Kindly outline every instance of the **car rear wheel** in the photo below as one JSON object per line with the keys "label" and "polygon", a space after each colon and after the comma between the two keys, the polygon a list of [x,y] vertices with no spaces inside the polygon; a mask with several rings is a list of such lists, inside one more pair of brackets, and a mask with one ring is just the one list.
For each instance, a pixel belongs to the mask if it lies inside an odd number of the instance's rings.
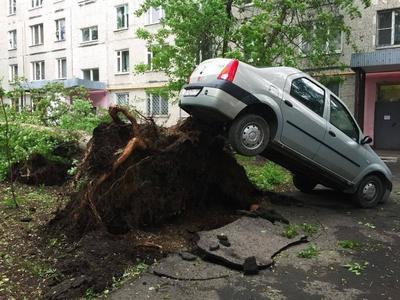
{"label": "car rear wheel", "polygon": [[229,141],[234,149],[240,154],[247,156],[255,156],[261,154],[266,148],[269,142],[270,136],[270,130],[268,124],[263,117],[253,114],[246,114],[234,120],[229,130]]}
{"label": "car rear wheel", "polygon": [[304,193],[309,193],[313,191],[317,184],[316,182],[309,180],[300,175],[293,175],[293,183],[295,187],[299,190]]}
{"label": "car rear wheel", "polygon": [[385,189],[385,185],[381,178],[375,175],[369,175],[364,178],[361,182],[356,193],[353,196],[354,199],[359,206],[365,208],[371,208],[376,206],[382,199],[384,195]]}

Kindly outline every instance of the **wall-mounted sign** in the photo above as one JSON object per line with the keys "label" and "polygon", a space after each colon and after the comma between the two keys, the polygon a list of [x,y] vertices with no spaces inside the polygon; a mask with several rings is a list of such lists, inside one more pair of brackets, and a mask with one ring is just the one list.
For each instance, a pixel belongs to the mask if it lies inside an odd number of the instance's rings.
{"label": "wall-mounted sign", "polygon": [[384,120],[391,120],[391,116],[389,115],[384,115]]}

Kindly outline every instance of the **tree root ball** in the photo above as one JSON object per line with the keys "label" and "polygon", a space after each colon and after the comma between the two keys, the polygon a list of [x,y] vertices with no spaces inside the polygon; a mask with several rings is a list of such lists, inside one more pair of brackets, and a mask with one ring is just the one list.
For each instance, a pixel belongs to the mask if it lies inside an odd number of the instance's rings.
{"label": "tree root ball", "polygon": [[[109,124],[101,124],[95,129],[86,154],[80,166],[76,179],[77,185],[81,187],[64,209],[57,215],[52,224],[69,228],[78,235],[102,225],[111,233],[125,233],[133,228],[160,224],[189,210],[196,209],[207,215],[207,209],[211,209],[213,203],[219,203],[236,209],[248,209],[259,192],[247,178],[244,168],[239,165],[217,129],[189,118],[174,127],[168,128],[159,127],[150,119],[145,119],[139,124],[127,110],[119,107],[114,107],[109,110],[114,121]],[[123,122],[119,116],[120,112],[126,116],[130,123]]]}

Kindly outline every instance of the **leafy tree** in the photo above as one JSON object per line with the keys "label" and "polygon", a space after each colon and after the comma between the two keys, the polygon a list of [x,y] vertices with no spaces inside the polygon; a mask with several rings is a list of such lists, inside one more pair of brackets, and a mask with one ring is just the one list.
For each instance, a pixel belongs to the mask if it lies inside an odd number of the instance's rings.
{"label": "leafy tree", "polygon": [[[370,0],[353,1],[349,0],[254,0],[251,5],[245,5],[251,1],[239,0],[145,0],[140,9],[136,12],[138,16],[142,15],[151,7],[160,7],[165,11],[165,15],[158,30],[154,31],[142,28],[137,31],[138,37],[147,41],[148,47],[153,53],[152,69],[166,72],[170,79],[169,90],[179,90],[197,64],[203,60],[215,57],[230,57],[237,58],[256,66],[277,66],[282,65],[300,67],[305,66],[314,67],[335,65],[339,63],[339,55],[335,53],[333,40],[342,32],[345,36],[347,43],[355,47],[351,40],[351,31],[345,20],[361,17],[361,6],[366,7],[370,5]],[[137,72],[142,72],[148,68],[142,64],[135,67]]]}
{"label": "leafy tree", "polygon": [[[4,149],[7,167],[7,169],[11,169],[12,160],[11,155],[10,138],[11,140],[10,132],[10,128],[6,107],[4,101],[5,91],[0,86],[0,102],[5,121],[4,138],[5,149]],[[11,174],[10,183],[11,187],[12,201],[14,205],[14,207],[18,208],[18,203],[16,197],[15,189],[14,184],[14,180],[12,172],[10,172]]]}

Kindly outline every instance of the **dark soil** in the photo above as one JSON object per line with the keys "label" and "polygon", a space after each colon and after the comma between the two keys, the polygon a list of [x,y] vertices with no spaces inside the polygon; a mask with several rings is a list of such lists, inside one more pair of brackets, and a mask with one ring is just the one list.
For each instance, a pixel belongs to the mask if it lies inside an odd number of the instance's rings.
{"label": "dark soil", "polygon": [[234,209],[248,209],[251,204],[255,202],[259,192],[247,178],[244,168],[238,164],[217,130],[189,119],[175,127],[167,129],[156,126],[150,119],[139,125],[130,115],[131,124],[123,123],[113,110],[114,120],[111,124],[101,124],[95,129],[84,160],[80,167],[77,181],[85,186],[74,196],[64,210],[58,214],[51,225],[61,229],[69,235],[80,236],[86,232],[104,226],[109,233],[124,234],[135,228],[161,224],[172,218],[192,210],[201,210],[207,213],[207,207],[211,204],[219,203]]}
{"label": "dark soil", "polygon": [[[32,185],[44,185],[48,186],[61,185],[65,183],[68,179],[68,175],[67,171],[71,166],[71,164],[61,162],[48,159],[43,156],[39,154],[33,154],[28,160],[16,163],[12,165],[11,170],[13,174],[13,178],[17,181],[21,183]],[[12,177],[9,174],[8,178]]]}
{"label": "dark soil", "polygon": [[[101,124],[95,130],[74,182],[81,188],[72,195],[70,200],[63,210],[59,211],[47,227],[50,237],[65,235],[68,247],[64,250],[65,255],[58,259],[57,268],[62,275],[60,280],[53,281],[46,294],[47,298],[58,299],[79,297],[89,289],[96,293],[111,285],[114,278],[120,278],[127,267],[134,265],[139,261],[150,263],[168,254],[182,249],[193,250],[195,236],[195,232],[219,227],[235,220],[238,216],[233,213],[238,209],[249,209],[250,205],[258,201],[260,193],[248,179],[243,167],[239,165],[222,137],[218,128],[213,128],[189,118],[177,126],[168,129],[156,126],[152,120],[146,119],[139,125],[130,113],[123,109],[113,108],[110,112],[114,122],[107,124]],[[123,122],[117,115],[122,112],[131,123]]]}
{"label": "dark soil", "polygon": [[11,168],[11,172],[7,177],[11,180],[11,174],[13,179],[21,183],[31,185],[61,186],[61,185],[65,184],[70,177],[68,174],[68,170],[72,167],[72,160],[81,158],[82,154],[82,150],[80,150],[76,142],[67,142],[56,145],[51,154],[55,159],[48,158],[40,154],[34,153],[28,159],[13,164]]}

